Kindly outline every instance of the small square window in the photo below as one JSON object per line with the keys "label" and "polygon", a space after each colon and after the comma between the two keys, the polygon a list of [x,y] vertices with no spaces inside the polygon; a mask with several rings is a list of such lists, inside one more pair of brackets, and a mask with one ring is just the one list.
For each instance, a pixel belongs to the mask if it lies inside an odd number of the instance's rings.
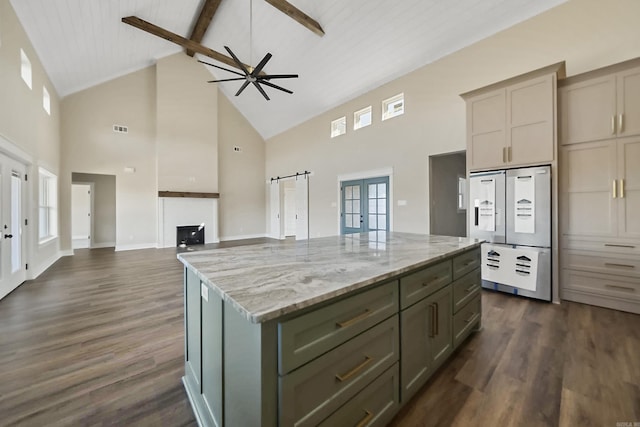
{"label": "small square window", "polygon": [[25,53],[22,49],[20,50],[21,56],[21,76],[24,81],[31,90],[32,88],[32,73],[31,62]]}
{"label": "small square window", "polygon": [[402,93],[382,101],[382,121],[404,114],[404,94]]}
{"label": "small square window", "polygon": [[340,118],[332,121],[331,124],[331,138],[333,138],[342,135],[346,133],[346,116],[344,116]]}
{"label": "small square window", "polygon": [[371,105],[365,108],[354,113],[354,130],[355,130],[371,125],[372,119],[372,110]]}
{"label": "small square window", "polygon": [[51,106],[50,95],[48,91],[44,85],[43,88],[43,107],[46,112],[50,115],[51,113]]}

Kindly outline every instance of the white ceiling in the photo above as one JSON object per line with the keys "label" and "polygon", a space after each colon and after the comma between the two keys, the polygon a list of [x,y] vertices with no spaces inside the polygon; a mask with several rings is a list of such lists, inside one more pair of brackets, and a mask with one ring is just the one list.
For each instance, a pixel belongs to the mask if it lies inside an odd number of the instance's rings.
{"label": "white ceiling", "polygon": [[[269,138],[325,111],[424,65],[518,23],[566,1],[558,0],[288,0],[317,21],[325,31],[325,37],[319,37],[264,1],[253,0],[253,55],[249,58],[249,0],[223,0],[202,42],[206,46],[223,53],[227,45],[246,63],[256,64],[268,51],[274,56],[264,69],[269,73],[298,73],[299,79],[273,81],[295,92],[291,95],[265,87],[272,101],[266,101],[253,87],[249,87],[238,97],[233,96],[242,82],[220,83],[221,89],[263,137]],[[133,15],[188,38],[203,0],[11,0],[12,5],[60,96],[64,96],[153,64],[156,59],[181,51],[180,47],[122,23],[121,17]],[[236,77],[225,72],[209,68],[217,78]]]}

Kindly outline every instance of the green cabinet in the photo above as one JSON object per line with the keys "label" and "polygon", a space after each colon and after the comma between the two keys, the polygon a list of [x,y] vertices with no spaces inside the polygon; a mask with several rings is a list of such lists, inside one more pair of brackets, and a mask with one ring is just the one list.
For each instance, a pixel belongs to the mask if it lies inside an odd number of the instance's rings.
{"label": "green cabinet", "polygon": [[202,375],[201,368],[201,346],[202,342],[201,337],[201,315],[200,292],[200,281],[194,272],[185,268],[185,289],[184,293],[185,297],[185,358],[187,374],[201,392]]}

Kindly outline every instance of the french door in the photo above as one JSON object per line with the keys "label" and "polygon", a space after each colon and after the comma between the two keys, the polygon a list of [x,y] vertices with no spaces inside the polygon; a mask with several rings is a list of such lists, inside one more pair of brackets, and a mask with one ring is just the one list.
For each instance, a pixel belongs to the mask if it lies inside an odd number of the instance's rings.
{"label": "french door", "polygon": [[343,181],[341,184],[341,234],[357,233],[380,230],[384,231],[389,230],[389,177],[379,177],[366,179],[349,181]]}
{"label": "french door", "polygon": [[24,260],[24,240],[23,225],[25,220],[24,209],[26,198],[24,181],[26,169],[25,165],[0,154],[0,225],[1,229],[0,240],[0,297],[1,299],[26,280],[26,264]]}

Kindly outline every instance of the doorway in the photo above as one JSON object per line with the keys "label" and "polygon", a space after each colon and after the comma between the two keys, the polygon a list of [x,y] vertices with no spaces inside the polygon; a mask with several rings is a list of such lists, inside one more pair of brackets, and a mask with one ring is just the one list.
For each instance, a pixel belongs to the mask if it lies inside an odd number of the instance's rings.
{"label": "doorway", "polygon": [[430,210],[429,214],[430,222],[430,234],[462,237],[466,237],[466,154],[464,151],[432,156],[429,157],[429,172]]}
{"label": "doorway", "polygon": [[348,234],[372,231],[385,231],[389,230],[390,219],[389,210],[389,177],[377,177],[365,179],[346,181],[341,182],[341,207],[340,226],[341,234]]}
{"label": "doorway", "polygon": [[72,249],[91,248],[92,225],[93,213],[92,215],[93,197],[93,183],[72,183]]}
{"label": "doorway", "polygon": [[0,299],[5,296],[26,280],[25,243],[25,233],[23,233],[23,225],[25,221],[25,204],[27,199],[25,182],[26,165],[0,154],[0,219],[2,226],[2,235],[0,245]]}
{"label": "doorway", "polygon": [[270,237],[277,239],[282,239],[295,236],[295,240],[305,240],[309,238],[309,173],[298,174],[291,177],[272,179],[269,185],[270,199],[269,197],[270,211]]}

